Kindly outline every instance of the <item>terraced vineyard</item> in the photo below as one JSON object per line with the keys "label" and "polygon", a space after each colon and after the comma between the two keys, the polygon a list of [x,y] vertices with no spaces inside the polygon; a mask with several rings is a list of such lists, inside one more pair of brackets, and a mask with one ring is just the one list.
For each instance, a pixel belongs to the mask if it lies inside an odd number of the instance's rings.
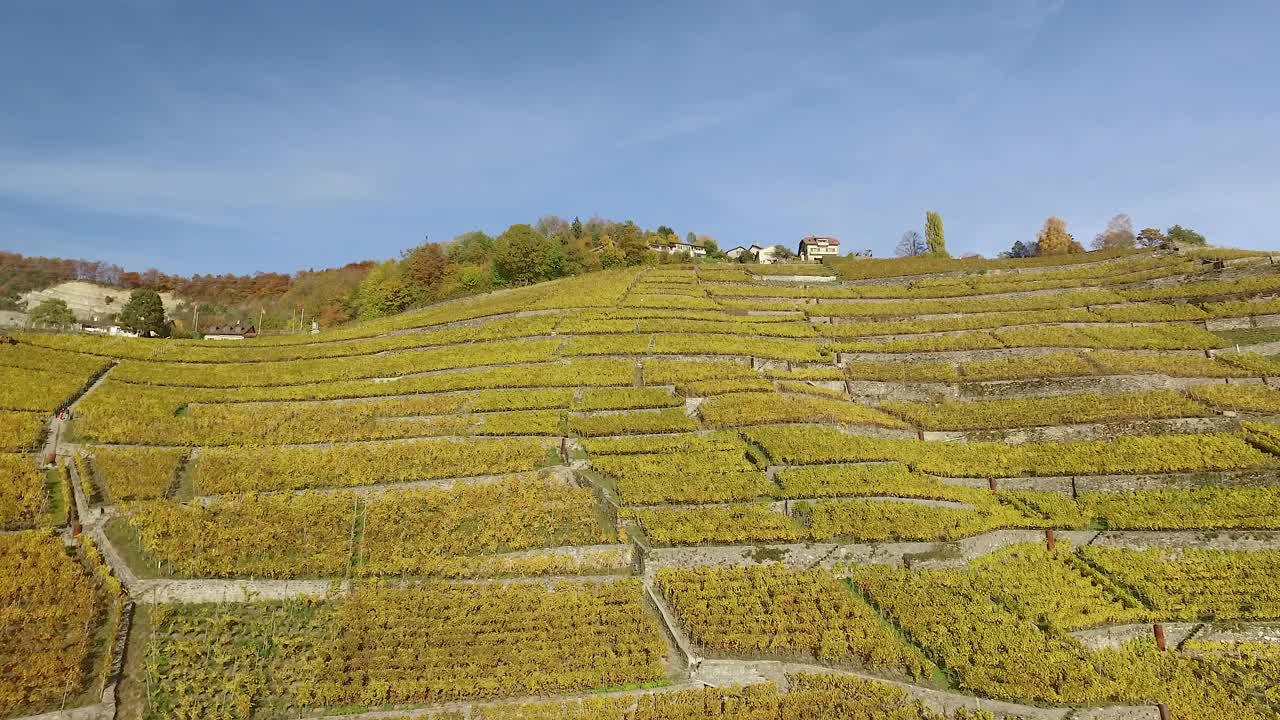
{"label": "terraced vineyard", "polygon": [[837,260],[826,266],[664,265],[609,271],[446,303],[325,333],[223,344],[19,333],[0,345],[0,718],[69,709],[76,718],[290,718],[387,712],[450,718],[896,718],[1152,718],[1280,719],[1280,343],[1280,265],[1264,254],[1210,249],[1193,253],[1113,252],[1018,260]]}

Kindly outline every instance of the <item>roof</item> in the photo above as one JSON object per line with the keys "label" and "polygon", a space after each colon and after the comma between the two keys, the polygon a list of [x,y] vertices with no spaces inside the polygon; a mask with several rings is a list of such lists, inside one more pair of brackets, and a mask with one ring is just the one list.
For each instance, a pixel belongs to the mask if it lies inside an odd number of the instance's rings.
{"label": "roof", "polygon": [[207,328],[204,332],[205,335],[247,335],[252,334],[256,335],[256,328],[253,326],[246,327],[242,325],[226,325],[222,326],[214,326]]}
{"label": "roof", "polygon": [[833,237],[819,236],[807,236],[801,239],[801,244],[809,243],[823,245],[839,245],[839,240]]}

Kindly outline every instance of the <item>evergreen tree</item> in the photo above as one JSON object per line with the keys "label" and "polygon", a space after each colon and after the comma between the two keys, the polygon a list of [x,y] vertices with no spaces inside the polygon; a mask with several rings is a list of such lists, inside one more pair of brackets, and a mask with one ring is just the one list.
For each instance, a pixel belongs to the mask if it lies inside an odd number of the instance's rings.
{"label": "evergreen tree", "polygon": [[122,309],[118,318],[121,327],[144,337],[152,336],[167,337],[170,329],[165,319],[165,312],[162,300],[156,290],[146,289],[133,290],[129,300]]}

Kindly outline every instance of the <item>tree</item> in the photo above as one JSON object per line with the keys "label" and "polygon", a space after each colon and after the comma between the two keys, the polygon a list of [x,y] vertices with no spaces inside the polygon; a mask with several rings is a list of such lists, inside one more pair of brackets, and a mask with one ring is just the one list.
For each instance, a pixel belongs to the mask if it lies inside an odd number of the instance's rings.
{"label": "tree", "polygon": [[1162,246],[1168,240],[1163,232],[1156,228],[1147,227],[1140,231],[1137,236],[1137,242],[1140,246],[1149,248]]}
{"label": "tree", "polygon": [[697,235],[693,231],[689,231],[686,235],[686,242],[690,244],[695,244],[697,240]]}
{"label": "tree", "polygon": [[510,226],[495,242],[493,263],[495,274],[504,282],[510,285],[527,285],[549,277],[547,264],[549,262],[553,243],[528,224],[518,224]]}
{"label": "tree", "polygon": [[356,302],[359,308],[359,314],[362,319],[372,319],[394,314],[409,308],[417,299],[417,295],[402,274],[399,265],[394,261],[387,261],[372,268],[360,283],[356,291]]}
{"label": "tree", "polygon": [[780,244],[774,246],[774,250],[773,257],[778,260],[786,260],[796,258],[795,253],[788,247]]}
{"label": "tree", "polygon": [[1053,215],[1046,220],[1038,236],[1039,254],[1045,256],[1068,254],[1072,240],[1066,229],[1065,221]]}
{"label": "tree", "polygon": [[425,243],[405,253],[403,264],[404,274],[408,281],[423,291],[430,293],[438,287],[443,279],[449,263],[446,253],[438,243]]}
{"label": "tree", "polygon": [[64,299],[45,299],[31,311],[30,318],[31,322],[59,326],[70,325],[75,322],[75,317]]}
{"label": "tree", "polygon": [[1207,244],[1206,238],[1199,233],[1189,228],[1184,228],[1179,225],[1174,225],[1166,230],[1167,238],[1169,241],[1179,245],[1186,245],[1203,246]]}
{"label": "tree", "polygon": [[1134,233],[1131,218],[1126,214],[1117,214],[1110,219],[1104,231],[1096,236],[1092,245],[1094,250],[1132,249],[1135,245],[1136,237]]}
{"label": "tree", "polygon": [[470,231],[457,236],[447,247],[447,252],[450,262],[462,265],[477,265],[490,263],[494,248],[494,240],[481,231]]}
{"label": "tree", "polygon": [[701,246],[707,251],[708,255],[714,255],[719,253],[719,249],[717,241],[710,235],[703,234],[696,236],[690,244]]}
{"label": "tree", "polygon": [[555,215],[541,216],[534,227],[541,234],[548,238],[559,237],[567,237],[571,231],[571,227],[570,223]]}
{"label": "tree", "polygon": [[628,265],[637,265],[645,262],[648,257],[652,254],[640,228],[630,221],[614,226],[610,231],[614,240],[624,255]]}
{"label": "tree", "polygon": [[610,239],[602,247],[600,254],[600,261],[602,269],[610,269],[622,267],[627,264],[627,260],[626,256],[620,248]]}
{"label": "tree", "polygon": [[898,257],[912,257],[922,255],[928,251],[928,247],[920,233],[914,230],[908,230],[903,233],[897,245],[895,253]]}
{"label": "tree", "polygon": [[935,211],[927,211],[926,216],[926,228],[925,235],[928,254],[941,257],[949,257],[945,244],[943,223],[940,214]]}
{"label": "tree", "polygon": [[165,310],[158,292],[151,289],[138,289],[131,292],[130,299],[121,309],[118,320],[122,328],[145,337],[153,336],[167,337],[169,328],[165,318]]}
{"label": "tree", "polygon": [[1007,258],[1025,258],[1035,256],[1036,251],[1036,247],[1034,243],[1030,246],[1020,241],[1015,241],[1009,250],[1004,252],[1000,253],[1000,257]]}
{"label": "tree", "polygon": [[583,235],[583,225],[578,216],[575,216],[571,224],[571,232],[574,238],[581,238]]}
{"label": "tree", "polygon": [[671,228],[661,224],[656,231],[656,234],[661,237],[668,240],[674,240],[678,237],[675,231]]}

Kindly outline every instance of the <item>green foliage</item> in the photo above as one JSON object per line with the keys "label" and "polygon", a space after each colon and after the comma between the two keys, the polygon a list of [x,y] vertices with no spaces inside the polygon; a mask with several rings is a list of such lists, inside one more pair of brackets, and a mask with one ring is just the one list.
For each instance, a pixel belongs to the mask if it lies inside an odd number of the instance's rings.
{"label": "green foliage", "polygon": [[1207,244],[1206,238],[1199,233],[1189,228],[1185,228],[1179,225],[1175,225],[1167,229],[1166,234],[1168,241],[1179,245],[1202,246]]}
{"label": "green foliage", "polygon": [[161,298],[156,291],[148,289],[138,289],[131,292],[129,301],[122,308],[118,316],[118,321],[121,327],[144,337],[150,336],[169,337],[169,326],[165,318],[165,311]]}
{"label": "green foliage", "polygon": [[927,211],[926,219],[925,239],[928,255],[934,257],[950,257],[945,244],[943,222],[939,213],[935,211]]}
{"label": "green foliage", "polygon": [[29,312],[29,319],[32,323],[61,326],[70,325],[75,322],[75,317],[64,299],[52,298],[43,301]]}
{"label": "green foliage", "polygon": [[495,274],[507,284],[520,286],[559,276],[564,257],[557,254],[558,248],[554,243],[527,224],[515,224],[498,237],[494,245],[493,261]]}

